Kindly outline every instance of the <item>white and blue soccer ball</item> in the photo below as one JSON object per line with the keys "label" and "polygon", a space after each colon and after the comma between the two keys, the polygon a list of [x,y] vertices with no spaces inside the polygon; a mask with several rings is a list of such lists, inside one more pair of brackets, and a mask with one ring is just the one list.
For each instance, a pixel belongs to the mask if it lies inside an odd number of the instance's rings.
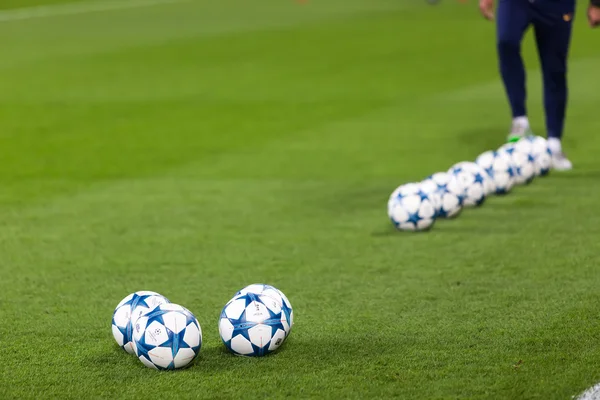
{"label": "white and blue soccer ball", "polygon": [[431,196],[435,196],[434,201],[437,218],[452,218],[457,216],[462,209],[463,201],[464,188],[462,188],[455,175],[444,172],[438,172],[425,179],[421,184],[422,191]]}
{"label": "white and blue soccer ball", "polygon": [[515,184],[527,184],[531,182],[535,176],[535,166],[533,157],[529,157],[529,154],[518,150],[515,144],[509,143],[500,147],[498,151],[501,155],[505,155],[510,158],[514,172],[514,178]]}
{"label": "white and blue soccer ball", "polygon": [[421,185],[413,183],[401,186],[392,193],[388,202],[388,216],[396,228],[403,231],[421,231],[429,229],[433,226],[437,214],[436,209],[439,199],[436,194],[429,195],[421,189]]}
{"label": "white and blue soccer ball", "polygon": [[294,315],[292,306],[289,300],[283,292],[273,286],[267,284],[255,283],[247,286],[236,293],[234,297],[245,294],[250,293],[261,295],[268,296],[272,298],[281,304],[282,311],[285,316],[289,326],[288,335],[292,328],[294,323]]}
{"label": "white and blue soccer ball", "polygon": [[476,162],[494,182],[495,190],[495,194],[505,194],[510,192],[515,183],[514,174],[514,170],[511,158],[505,155],[500,154],[494,151],[486,151],[477,157]]}
{"label": "white and blue soccer ball", "polygon": [[529,136],[518,141],[516,146],[523,151],[529,152],[534,157],[535,172],[537,176],[544,176],[548,174],[552,165],[552,153],[548,146],[546,139],[540,136]]}
{"label": "white and blue soccer ball", "polygon": [[169,303],[168,299],[158,293],[150,291],[140,291],[127,295],[117,306],[113,314],[112,321],[112,332],[117,344],[127,352],[133,355],[134,351],[132,337],[133,331],[133,325],[138,318],[161,304]]}
{"label": "white and blue soccer ball", "polygon": [[448,172],[456,177],[461,187],[464,187],[463,200],[463,205],[466,207],[474,207],[482,205],[484,203],[487,193],[492,193],[494,190],[494,183],[482,168],[473,162],[460,162],[451,167]]}
{"label": "white and blue soccer ball", "polygon": [[264,356],[279,349],[289,335],[291,330],[292,320],[291,313],[286,312],[282,302],[267,292],[256,293],[248,292],[237,295],[226,304],[221,313],[219,323],[219,333],[222,340],[227,349],[236,355],[254,357]]}
{"label": "white and blue soccer ball", "polygon": [[143,364],[150,368],[161,370],[170,370],[183,368],[191,364],[199,354],[202,344],[202,333],[200,325],[195,316],[184,307],[170,302],[159,306],[137,319],[134,325],[133,341],[135,353]]}
{"label": "white and blue soccer ball", "polygon": [[402,184],[393,191],[388,200],[388,214],[390,213],[391,207],[395,204],[397,200],[408,195],[420,193],[421,189],[421,184],[416,182],[412,182],[410,183]]}

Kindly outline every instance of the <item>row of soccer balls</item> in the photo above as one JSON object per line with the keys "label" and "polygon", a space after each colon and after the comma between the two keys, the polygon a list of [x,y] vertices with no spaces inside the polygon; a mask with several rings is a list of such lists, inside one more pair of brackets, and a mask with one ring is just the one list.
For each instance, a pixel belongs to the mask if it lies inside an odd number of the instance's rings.
{"label": "row of soccer balls", "polygon": [[391,195],[388,202],[388,216],[396,228],[400,230],[418,231],[430,229],[437,218],[452,218],[458,215],[463,207],[474,207],[482,205],[488,195],[495,194],[508,194],[515,185],[530,183],[535,177],[547,175],[552,165],[552,154],[545,139],[539,136],[528,136],[515,143],[505,144],[495,151],[487,151],[478,156],[475,162],[461,162],[453,166],[446,172],[435,173],[421,182],[401,185]]}
{"label": "row of soccer balls", "polygon": [[[169,370],[182,368],[191,364],[199,354],[202,344],[202,330],[196,317],[185,307],[172,303],[165,297],[155,292],[147,291],[138,291],[127,296],[116,306],[112,320],[112,333],[118,345],[128,353],[136,355],[142,363],[148,367],[161,370]],[[219,322],[219,332],[224,345],[234,354],[242,356],[263,356],[278,349],[289,335],[293,324],[293,312],[291,304],[285,295],[273,286],[262,284],[252,284],[237,292],[222,310]]]}

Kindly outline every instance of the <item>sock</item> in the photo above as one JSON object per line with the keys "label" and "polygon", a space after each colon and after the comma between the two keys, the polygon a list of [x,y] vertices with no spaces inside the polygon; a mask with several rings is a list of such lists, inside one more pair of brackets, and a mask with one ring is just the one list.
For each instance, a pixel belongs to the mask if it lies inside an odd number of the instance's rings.
{"label": "sock", "polygon": [[561,140],[555,137],[551,137],[547,139],[548,147],[553,154],[557,154],[562,152]]}
{"label": "sock", "polygon": [[525,126],[528,130],[530,126],[529,121],[527,116],[521,116],[513,118],[513,124],[516,125],[521,126]]}

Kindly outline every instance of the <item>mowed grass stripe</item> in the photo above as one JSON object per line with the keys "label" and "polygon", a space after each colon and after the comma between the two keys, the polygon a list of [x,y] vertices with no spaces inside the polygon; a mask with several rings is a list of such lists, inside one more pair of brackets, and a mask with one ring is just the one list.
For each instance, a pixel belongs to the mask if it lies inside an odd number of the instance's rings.
{"label": "mowed grass stripe", "polygon": [[179,3],[192,0],[142,0],[110,1],[89,0],[82,2],[67,2],[51,5],[46,5],[18,8],[12,10],[0,11],[0,22],[7,22],[40,18],[49,18],[59,16],[67,16],[125,9],[146,7],[172,3]]}
{"label": "mowed grass stripe", "polygon": [[0,5],[0,10],[24,8],[55,5],[67,3],[86,1],[87,0],[4,0]]}
{"label": "mowed grass stripe", "polygon": [[[133,9],[121,9],[103,13],[92,13],[41,19],[15,21],[11,23],[0,24],[0,35],[9,38],[3,48],[4,56],[0,62],[0,68],[16,68],[50,58],[81,56],[106,53],[116,49],[128,49],[140,46],[161,44],[178,39],[217,36],[265,30],[282,30],[310,24],[375,14],[422,7],[422,3],[415,4],[407,1],[393,2],[382,0],[367,3],[362,0],[353,0],[345,2],[340,0],[311,4],[305,7],[292,1],[267,0],[255,3],[239,0],[229,0],[217,3],[192,0],[188,2],[166,4]],[[112,29],[106,30],[108,24]]]}

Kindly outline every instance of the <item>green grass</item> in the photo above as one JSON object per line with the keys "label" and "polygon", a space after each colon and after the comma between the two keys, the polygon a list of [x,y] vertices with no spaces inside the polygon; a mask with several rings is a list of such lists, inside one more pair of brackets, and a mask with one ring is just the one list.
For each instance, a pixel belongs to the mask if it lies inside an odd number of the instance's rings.
{"label": "green grass", "polygon": [[[394,233],[384,213],[387,196],[398,184],[419,179],[502,143],[510,117],[496,68],[493,27],[478,17],[475,6],[448,1],[434,8],[418,1],[338,0],[300,4],[283,0],[192,2],[0,22],[0,195],[0,338],[3,348],[0,398],[140,398],[150,392],[156,398],[268,398],[567,399],[599,381],[600,333],[598,309],[600,217],[596,214],[600,123],[597,117],[598,34],[586,28],[581,8],[571,55],[571,96],[565,147],[577,170],[540,179],[506,197],[489,199],[482,209],[468,210],[455,221],[440,221],[429,234]],[[121,298],[135,290],[155,290],[195,312],[204,330],[204,345],[198,362],[186,371],[155,373],[117,347],[109,330],[112,311]],[[239,288],[254,282],[271,283],[285,292],[294,306],[296,325],[281,351],[263,359],[243,359],[226,354],[217,334],[219,310]],[[539,69],[530,37],[525,46],[530,82],[530,112],[536,132],[543,134]]]}
{"label": "green grass", "polygon": [[[0,9],[8,9],[29,7],[36,6],[42,6],[63,3],[67,3],[82,2],[87,0],[2,0],[0,3]],[[101,0],[95,0],[97,2]]]}

